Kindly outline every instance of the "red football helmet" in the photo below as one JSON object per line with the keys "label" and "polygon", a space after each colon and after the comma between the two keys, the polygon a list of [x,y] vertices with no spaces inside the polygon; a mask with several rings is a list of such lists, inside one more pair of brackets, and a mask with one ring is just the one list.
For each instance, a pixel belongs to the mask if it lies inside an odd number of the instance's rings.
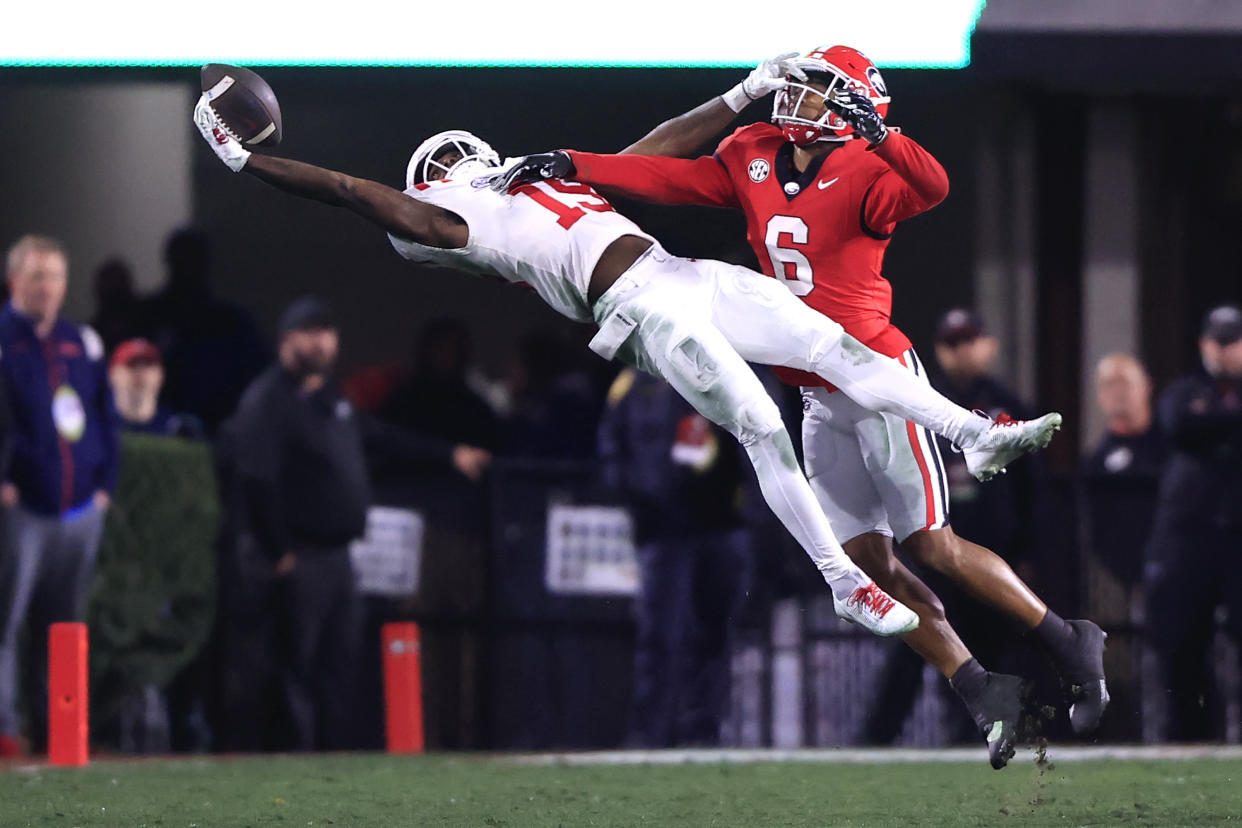
{"label": "red football helmet", "polygon": [[885,82],[875,64],[858,50],[844,46],[819,47],[794,60],[795,65],[806,73],[812,82],[827,83],[827,88],[822,90],[787,75],[788,86],[777,92],[771,121],[781,127],[786,138],[801,147],[819,141],[845,141],[855,137],[852,127],[829,109],[814,120],[798,116],[799,109],[808,95],[813,100],[826,98],[839,88],[853,88],[867,95],[882,117],[886,117],[890,100]]}

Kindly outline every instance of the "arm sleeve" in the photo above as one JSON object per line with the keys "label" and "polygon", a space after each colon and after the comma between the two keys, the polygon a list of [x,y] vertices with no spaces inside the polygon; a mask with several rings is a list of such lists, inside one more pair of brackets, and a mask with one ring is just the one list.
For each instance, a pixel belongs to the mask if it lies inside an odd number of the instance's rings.
{"label": "arm sleeve", "polygon": [[445,441],[425,436],[416,432],[387,423],[368,413],[358,411],[357,416],[368,463],[375,466],[394,461],[404,464],[430,464],[451,467],[454,445]]}
{"label": "arm sleeve", "polygon": [[1192,452],[1202,452],[1223,441],[1228,440],[1242,427],[1242,409],[1223,406],[1215,395],[1208,389],[1191,382],[1179,382],[1170,387],[1161,397],[1158,406],[1158,415],[1161,428],[1177,448]]}
{"label": "arm sleeve", "polygon": [[943,201],[949,191],[948,177],[942,165],[915,141],[898,132],[890,131],[888,137],[872,151],[890,166],[873,184],[865,196],[864,213],[868,228],[878,233],[890,233],[895,223],[926,211]]}
{"label": "arm sleeve", "polygon": [[576,170],[575,179],[614,194],[645,201],[669,204],[687,204],[726,207],[737,206],[736,195],[730,178],[722,162],[715,156],[704,156],[693,160],[637,155],[608,155],[570,151]]}
{"label": "arm sleeve", "polygon": [[121,447],[120,442],[120,417],[117,411],[110,384],[107,377],[105,363],[101,360],[96,365],[98,376],[98,386],[97,413],[100,418],[103,454],[99,468],[96,483],[96,490],[102,490],[111,494],[115,489],[119,472]]}
{"label": "arm sleeve", "polygon": [[278,482],[282,449],[283,417],[279,398],[271,392],[262,394],[247,394],[243,399],[234,420],[237,479],[240,486],[247,526],[266,555],[273,560],[279,559],[287,550],[288,544],[284,528]]}

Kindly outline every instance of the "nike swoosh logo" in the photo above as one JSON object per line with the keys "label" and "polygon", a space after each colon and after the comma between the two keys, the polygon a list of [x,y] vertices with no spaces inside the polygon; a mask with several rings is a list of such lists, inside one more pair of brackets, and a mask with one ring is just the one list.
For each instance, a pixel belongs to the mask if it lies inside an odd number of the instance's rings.
{"label": "nike swoosh logo", "polygon": [[986,737],[986,742],[989,744],[998,740],[1003,736],[1003,721],[998,720],[993,722],[992,726]]}
{"label": "nike swoosh logo", "polygon": [[821,190],[825,189],[831,186],[839,180],[839,176],[828,181],[819,181],[817,184],[818,188]]}

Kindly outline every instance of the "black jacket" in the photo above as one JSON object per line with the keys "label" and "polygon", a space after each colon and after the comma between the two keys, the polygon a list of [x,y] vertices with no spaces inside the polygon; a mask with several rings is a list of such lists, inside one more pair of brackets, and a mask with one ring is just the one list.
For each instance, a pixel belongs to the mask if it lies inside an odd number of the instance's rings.
{"label": "black jacket", "polygon": [[1111,572],[1127,585],[1136,584],[1141,576],[1146,546],[1150,537],[1156,508],[1158,486],[1170,453],[1164,437],[1154,425],[1142,434],[1122,435],[1107,433],[1096,447],[1080,464],[1080,493],[1088,548]]}
{"label": "black jacket", "polygon": [[242,490],[245,524],[267,554],[275,559],[289,551],[340,547],[363,534],[371,495],[367,453],[408,461],[449,463],[452,446],[386,425],[352,407],[332,381],[311,394],[303,391],[297,378],[287,373],[277,363],[258,377],[246,390],[229,427],[236,480]]}
{"label": "black jacket", "polygon": [[[971,476],[962,455],[943,437],[937,437],[950,488],[950,521],[957,534],[991,549],[1013,564],[1025,559],[1032,550],[1031,532],[1035,517],[1038,483],[1042,474],[1037,457],[1026,456],[1010,464],[1006,474],[982,484]],[[1004,412],[1017,419],[1031,418],[1032,408],[1007,387],[991,376],[978,377],[963,385],[957,384],[941,373],[931,373],[931,385],[955,403],[967,409],[981,411],[993,418]]]}
{"label": "black jacket", "polygon": [[1173,451],[1161,481],[1156,521],[1156,535],[1163,540],[1196,538],[1211,530],[1242,531],[1242,380],[1215,380],[1203,371],[1174,381],[1161,395],[1157,408],[1159,424]]}

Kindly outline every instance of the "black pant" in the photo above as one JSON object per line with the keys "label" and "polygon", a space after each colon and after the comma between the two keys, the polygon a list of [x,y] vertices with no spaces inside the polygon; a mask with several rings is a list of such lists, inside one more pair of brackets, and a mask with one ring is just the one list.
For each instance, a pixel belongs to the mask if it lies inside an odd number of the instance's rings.
{"label": "black pant", "polygon": [[681,744],[716,744],[730,684],[730,645],[751,580],[750,556],[744,529],[683,540],[644,544],[638,549],[642,586],[635,604],[637,627],[633,705],[629,741],[634,746],[665,747]]}
{"label": "black pant", "polygon": [[294,552],[298,559],[292,572],[276,581],[274,589],[277,618],[276,646],[283,696],[293,728],[291,748],[298,750],[325,749],[339,751],[359,744],[354,719],[361,627],[361,604],[347,548]]}
{"label": "black pant", "polygon": [[1242,533],[1202,530],[1193,537],[1163,538],[1152,546],[1154,557],[1147,570],[1146,618],[1148,638],[1159,659],[1164,689],[1169,695],[1168,728],[1164,738],[1174,741],[1221,739],[1219,720],[1213,722],[1213,700],[1215,687],[1213,670],[1209,669],[1209,655],[1216,628],[1215,612],[1222,604],[1228,612],[1225,630],[1237,645],[1242,646]]}

